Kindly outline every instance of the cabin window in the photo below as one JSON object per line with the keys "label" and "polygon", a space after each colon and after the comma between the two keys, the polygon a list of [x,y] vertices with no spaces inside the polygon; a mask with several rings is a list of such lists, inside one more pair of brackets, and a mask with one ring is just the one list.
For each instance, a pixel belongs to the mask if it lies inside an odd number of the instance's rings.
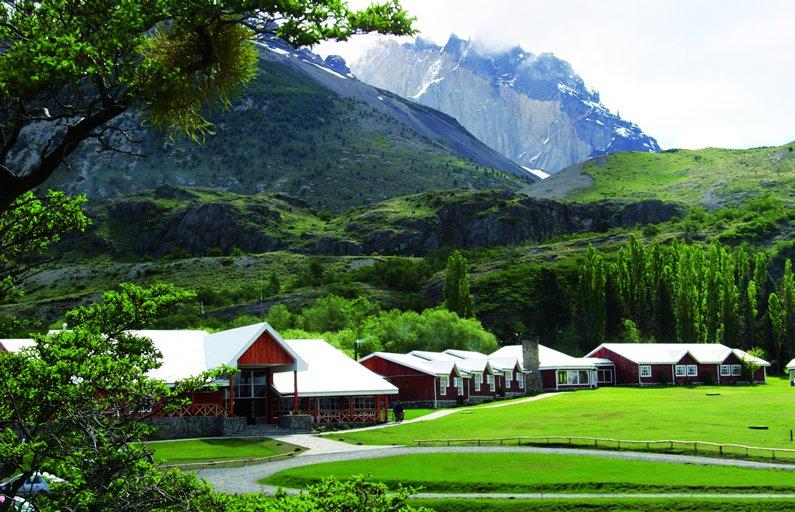
{"label": "cabin window", "polygon": [[473,372],[472,377],[474,383],[474,387],[475,391],[480,391],[482,382],[482,374],[480,373],[474,373]]}
{"label": "cabin window", "polygon": [[652,372],[651,367],[650,365],[641,365],[640,368],[640,376],[643,377],[650,377],[652,376]]}
{"label": "cabin window", "polygon": [[698,369],[697,365],[687,365],[687,376],[697,376],[698,374]]}
{"label": "cabin window", "polygon": [[321,397],[319,400],[319,410],[340,410],[339,397]]}
{"label": "cabin window", "polygon": [[455,377],[457,378],[454,378],[454,384],[456,388],[459,395],[463,395],[464,393],[464,379],[459,377]]}
{"label": "cabin window", "polygon": [[590,372],[585,370],[568,370],[564,371],[558,371],[558,385],[588,385],[590,382]]}
{"label": "cabin window", "polygon": [[678,377],[685,377],[687,374],[687,369],[686,365],[676,365],[675,368],[675,376]]}
{"label": "cabin window", "polygon": [[742,368],[741,365],[732,365],[731,368],[732,376],[741,376],[742,372]]}
{"label": "cabin window", "polygon": [[513,372],[509,370],[504,372],[505,382],[505,387],[510,387],[513,379]]}
{"label": "cabin window", "polygon": [[597,369],[597,383],[612,383],[613,378],[611,369]]}
{"label": "cabin window", "polygon": [[520,389],[524,389],[525,383],[525,377],[523,373],[517,375],[518,385]]}
{"label": "cabin window", "polygon": [[720,376],[731,376],[732,374],[732,370],[731,365],[720,365]]}
{"label": "cabin window", "polygon": [[375,409],[375,401],[374,397],[370,396],[360,396],[354,398],[354,404],[355,410],[359,411],[366,410],[371,410]]}
{"label": "cabin window", "polygon": [[449,377],[447,376],[440,376],[439,379],[439,388],[440,394],[444,395],[447,393],[447,389],[449,385]]}
{"label": "cabin window", "polygon": [[490,374],[488,375],[487,376],[487,382],[489,386],[489,390],[493,392],[496,388],[494,375]]}

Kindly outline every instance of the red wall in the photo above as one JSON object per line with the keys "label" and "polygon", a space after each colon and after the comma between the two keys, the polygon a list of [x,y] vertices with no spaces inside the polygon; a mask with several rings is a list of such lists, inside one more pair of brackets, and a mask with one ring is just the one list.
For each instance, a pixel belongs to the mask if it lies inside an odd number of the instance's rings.
{"label": "red wall", "polygon": [[637,364],[603,347],[590,355],[590,357],[607,359],[613,362],[615,366],[614,371],[614,379],[616,384],[638,384],[639,380],[639,370]]}
{"label": "red wall", "polygon": [[291,364],[294,362],[292,357],[265,331],[240,357],[237,362],[238,366],[262,366],[274,364]]}
{"label": "red wall", "polygon": [[399,389],[399,397],[401,401],[430,401],[434,400],[434,387],[436,383],[435,377],[404,366],[382,358],[375,356],[362,362],[361,364],[375,373],[383,377],[394,385]]}

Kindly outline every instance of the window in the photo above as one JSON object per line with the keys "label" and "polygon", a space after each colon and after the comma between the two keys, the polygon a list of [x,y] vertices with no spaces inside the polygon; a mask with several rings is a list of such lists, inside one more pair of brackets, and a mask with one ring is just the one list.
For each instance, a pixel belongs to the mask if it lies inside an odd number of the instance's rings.
{"label": "window", "polygon": [[489,390],[493,392],[496,388],[495,383],[495,379],[494,375],[490,374],[488,375],[487,376],[487,383],[489,386]]}
{"label": "window", "polygon": [[720,365],[720,376],[731,376],[732,374],[732,370],[731,365]]}
{"label": "window", "polygon": [[741,365],[731,365],[731,372],[732,376],[741,376],[742,372],[742,368]]}
{"label": "window", "polygon": [[518,385],[520,389],[524,389],[525,383],[525,375],[522,373],[521,373],[517,375]]}
{"label": "window", "polygon": [[678,377],[685,377],[687,374],[687,369],[686,365],[676,365],[675,368],[675,376]]}
{"label": "window", "polygon": [[652,375],[651,366],[649,365],[641,365],[640,368],[640,376],[643,377],[651,377]]}
{"label": "window", "polygon": [[612,369],[597,369],[597,383],[612,383],[613,379],[612,374]]}
{"label": "window", "polygon": [[464,379],[459,377],[455,377],[454,380],[454,384],[456,388],[459,395],[463,395],[464,393]]}
{"label": "window", "polygon": [[480,391],[482,382],[482,374],[480,373],[474,373],[473,372],[472,377],[474,383],[474,387],[475,391]]}
{"label": "window", "polygon": [[504,371],[505,382],[505,386],[506,388],[511,386],[513,378],[513,371],[511,370],[506,370],[508,371]]}
{"label": "window", "polygon": [[439,379],[439,388],[440,394],[444,395],[447,393],[447,389],[449,385],[449,377],[447,376],[440,376]]}
{"label": "window", "polygon": [[687,376],[697,376],[698,374],[698,369],[697,365],[687,365]]}
{"label": "window", "polygon": [[375,401],[374,397],[370,396],[362,396],[354,398],[354,404],[355,410],[359,411],[366,410],[371,410],[375,409]]}
{"label": "window", "polygon": [[590,382],[590,372],[586,370],[560,370],[558,373],[558,385],[588,385]]}
{"label": "window", "polygon": [[339,401],[339,397],[321,397],[319,400],[319,409],[324,411],[329,410],[340,410]]}

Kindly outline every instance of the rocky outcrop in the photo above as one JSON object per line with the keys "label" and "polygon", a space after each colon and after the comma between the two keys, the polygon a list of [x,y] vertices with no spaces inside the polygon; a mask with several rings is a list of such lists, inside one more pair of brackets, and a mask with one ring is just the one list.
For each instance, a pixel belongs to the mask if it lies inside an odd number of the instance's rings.
{"label": "rocky outcrop", "polygon": [[[328,255],[361,255],[366,254],[421,255],[445,246],[468,248],[513,245],[543,241],[553,236],[664,222],[682,214],[682,206],[655,200],[632,203],[607,202],[580,204],[533,198],[506,191],[447,191],[421,194],[402,199],[403,215],[395,216],[396,203],[388,202],[330,219],[302,203],[283,196],[270,195],[249,197],[227,195],[215,201],[200,196],[172,204],[137,197],[116,201],[107,206],[107,219],[115,229],[115,244],[132,244],[128,249],[137,254],[160,257],[179,250],[194,255],[227,254],[235,248],[254,253],[282,250]],[[180,197],[191,197],[188,192],[170,191]],[[307,228],[296,230],[296,221]]]}
{"label": "rocky outcrop", "polygon": [[419,39],[413,43],[401,44],[391,39],[384,39],[350,66],[354,74],[361,80],[451,115],[483,142],[522,166],[554,172],[591,157],[622,151],[660,151],[657,142],[633,123],[622,119],[601,104],[598,92],[588,88],[568,63],[548,53],[537,55],[518,47],[500,53],[492,52],[473,42],[460,39],[453,35],[444,47]]}
{"label": "rocky outcrop", "polygon": [[524,197],[508,192],[492,192],[472,193],[466,199],[455,201],[437,200],[438,208],[435,215],[392,226],[387,220],[383,228],[373,230],[374,219],[365,217],[365,222],[353,220],[346,226],[346,234],[361,241],[361,249],[365,253],[420,255],[445,246],[464,248],[517,245],[529,242],[540,242],[557,235],[606,230],[612,227],[627,227],[667,221],[682,214],[684,209],[679,205],[654,200],[628,204],[608,202],[576,204]]}

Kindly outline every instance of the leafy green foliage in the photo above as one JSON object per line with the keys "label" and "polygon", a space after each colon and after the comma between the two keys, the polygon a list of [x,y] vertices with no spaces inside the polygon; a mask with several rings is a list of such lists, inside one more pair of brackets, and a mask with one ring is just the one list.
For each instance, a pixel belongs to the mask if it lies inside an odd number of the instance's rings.
{"label": "leafy green foliage", "polygon": [[[580,269],[579,320],[584,338],[589,341],[598,341],[598,326],[604,324],[604,315],[617,317],[606,321],[606,325],[616,325],[618,319],[632,322],[631,338],[665,341],[722,343],[743,348],[766,347],[781,368],[795,352],[795,335],[791,323],[795,318],[795,283],[790,260],[785,261],[784,273],[776,293],[769,293],[771,281],[766,268],[767,259],[763,252],[751,253],[743,247],[732,249],[715,242],[707,246],[677,243],[665,246],[656,243],[646,246],[633,236],[620,248],[615,262],[600,265],[595,251],[590,249]],[[608,286],[607,274],[616,282],[615,290]],[[607,303],[619,303],[619,308],[608,308]],[[625,334],[621,332],[607,332],[610,337]],[[597,286],[582,286],[595,281]],[[763,328],[769,320],[770,330]],[[600,322],[594,326],[592,318]]]}
{"label": "leafy green foliage", "polygon": [[223,368],[176,383],[170,387],[147,374],[161,365],[161,356],[150,340],[127,331],[147,327],[190,294],[166,284],[146,288],[124,283],[118,290],[106,293],[101,302],[78,308],[68,314],[73,329],[35,337],[35,345],[18,353],[0,353],[0,380],[3,386],[3,400],[0,404],[0,479],[18,473],[28,476],[41,470],[69,477],[62,490],[43,505],[44,510],[108,510],[133,511],[156,510],[202,510],[195,500],[203,501],[210,493],[194,476],[172,471],[161,472],[149,462],[150,452],[140,441],[153,432],[152,427],[140,420],[150,414],[183,405],[185,395],[206,385],[220,373],[230,370]]}
{"label": "leafy green foliage", "polygon": [[8,210],[0,210],[0,302],[19,293],[19,284],[39,270],[41,266],[53,260],[57,255],[52,251],[57,245],[65,234],[85,231],[91,223],[81,210],[86,197],[71,198],[60,192],[50,191],[42,198],[37,197],[30,191],[16,200]]}
{"label": "leafy green foliage", "polygon": [[414,507],[407,503],[408,496],[415,490],[407,487],[392,489],[381,483],[370,481],[362,476],[341,482],[332,478],[324,479],[319,483],[309,486],[305,492],[296,496],[289,496],[280,493],[273,499],[260,495],[248,495],[226,496],[220,500],[225,511],[232,512],[424,512],[429,510],[422,507]]}
{"label": "leafy green foliage", "polygon": [[461,317],[466,318],[474,316],[474,305],[471,293],[466,260],[459,251],[455,251],[448,257],[446,276],[444,288],[444,296],[445,298],[444,307],[457,314]]}

